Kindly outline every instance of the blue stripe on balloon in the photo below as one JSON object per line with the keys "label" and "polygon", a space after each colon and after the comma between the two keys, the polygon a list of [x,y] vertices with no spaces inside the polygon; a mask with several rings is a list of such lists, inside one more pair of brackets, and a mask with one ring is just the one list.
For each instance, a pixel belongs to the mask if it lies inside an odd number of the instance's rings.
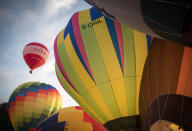
{"label": "blue stripe on balloon", "polygon": [[147,42],[148,52],[150,50],[151,42],[151,36],[147,35],[146,36]]}
{"label": "blue stripe on balloon", "polygon": [[64,40],[66,38],[67,34],[71,32],[73,29],[71,28],[73,27],[69,25],[72,25],[72,17],[71,17],[64,31]]}
{"label": "blue stripe on balloon", "polygon": [[121,57],[119,46],[116,32],[114,24],[114,22],[110,19],[106,17],[105,16],[105,20],[109,31],[110,35],[111,38],[116,52],[118,59],[119,62],[122,70],[123,72]]}
{"label": "blue stripe on balloon", "polygon": [[48,84],[48,89],[55,89],[53,86],[49,85]]}
{"label": "blue stripe on balloon", "polygon": [[85,69],[91,78],[93,79],[90,72],[89,71],[83,59],[79,49],[76,42],[74,35],[72,24],[72,20],[71,18],[65,30],[64,35],[64,39],[65,39],[68,33],[69,33],[73,47],[74,48],[77,55]]}
{"label": "blue stripe on balloon", "polygon": [[97,9],[93,7],[90,9],[90,14],[92,22],[93,21],[103,16],[101,12]]}
{"label": "blue stripe on balloon", "polygon": [[17,96],[25,96],[26,92],[19,92],[18,91]]}
{"label": "blue stripe on balloon", "polygon": [[38,123],[39,122],[40,122],[38,118],[32,118],[32,121],[30,123],[30,127],[28,128],[36,128],[36,127]]}
{"label": "blue stripe on balloon", "polygon": [[61,129],[65,130],[66,121],[62,121],[64,122],[58,122],[58,129],[61,130]]}
{"label": "blue stripe on balloon", "polygon": [[16,97],[11,97],[9,100],[9,102],[15,102],[16,101]]}
{"label": "blue stripe on balloon", "polygon": [[28,88],[28,91],[34,92],[38,92],[38,89],[36,88]]}
{"label": "blue stripe on balloon", "polygon": [[53,124],[54,125],[55,123],[55,126],[58,122],[58,113],[55,114],[51,116],[40,124],[38,128],[39,129],[47,127],[49,125]]}
{"label": "blue stripe on balloon", "polygon": [[47,85],[43,84],[39,86],[39,89],[42,89],[48,91],[48,89]]}

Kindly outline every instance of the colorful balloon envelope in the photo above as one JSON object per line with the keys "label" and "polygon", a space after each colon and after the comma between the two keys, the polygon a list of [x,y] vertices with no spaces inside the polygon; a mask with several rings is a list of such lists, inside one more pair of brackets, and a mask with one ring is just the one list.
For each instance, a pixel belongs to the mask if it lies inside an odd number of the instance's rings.
{"label": "colorful balloon envelope", "polygon": [[180,130],[191,131],[192,129],[191,125],[192,121],[192,79],[192,49],[173,42],[159,39],[155,38],[152,43],[149,55],[148,55],[144,69],[141,83],[140,96],[139,104],[141,117],[142,130],[147,131],[151,128],[156,124],[161,125],[162,121],[167,121],[178,126]]}
{"label": "colorful balloon envelope", "polygon": [[52,115],[48,118],[42,122],[40,124],[37,128],[37,131],[51,131],[55,130],[60,131],[66,131],[64,130],[71,131],[106,131],[106,129],[89,115],[88,114],[88,113],[83,110],[80,106],[79,106],[70,107],[64,108],[60,110],[56,113]]}
{"label": "colorful balloon envelope", "polygon": [[33,42],[34,43],[30,43],[25,46],[23,50],[23,56],[26,63],[29,67],[31,69],[30,72],[31,73],[33,72],[31,71],[41,66],[48,60],[49,56],[49,52],[47,48],[43,45],[39,43]]}
{"label": "colorful balloon envelope", "polygon": [[19,85],[11,95],[9,99],[9,106],[8,110],[10,119],[15,131],[30,131],[34,130],[38,123],[47,117],[51,114],[57,111],[61,108],[62,102],[61,96],[60,95],[56,88],[55,88],[48,84],[37,82],[30,82]]}
{"label": "colorful balloon envelope", "polygon": [[65,29],[60,32],[56,38],[54,48],[56,63],[56,73],[61,84],[66,91],[90,114],[99,122],[109,129],[114,129],[119,130],[125,128],[136,128],[139,126],[138,121],[138,117],[139,113],[138,108],[138,97],[141,77],[145,60],[147,55],[151,40],[150,36],[148,36],[125,26],[104,16],[95,8],[90,9],[78,12],[73,15]]}
{"label": "colorful balloon envelope", "polygon": [[108,17],[126,25],[132,28],[147,34],[149,34],[155,37],[161,38],[174,41],[182,44],[187,45],[192,47],[192,4],[191,0],[136,0],[84,0],[86,1],[93,6],[98,8],[104,15]]}

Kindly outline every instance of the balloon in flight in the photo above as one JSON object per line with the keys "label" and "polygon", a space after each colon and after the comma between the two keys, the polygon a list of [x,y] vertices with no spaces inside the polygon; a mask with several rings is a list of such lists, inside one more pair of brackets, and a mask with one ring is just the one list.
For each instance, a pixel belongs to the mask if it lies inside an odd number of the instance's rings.
{"label": "balloon in flight", "polygon": [[62,100],[60,95],[56,88],[48,84],[37,82],[29,82],[22,84],[16,88],[9,98],[9,106],[8,110],[10,119],[15,131],[26,131],[31,130],[29,131],[35,130],[36,127],[38,123],[47,117],[61,108],[62,104]]}
{"label": "balloon in flight", "polygon": [[49,56],[49,52],[48,50],[43,44],[35,42],[33,42],[28,44],[24,47],[23,52],[23,57],[26,63],[30,69],[30,73],[32,73],[32,69],[33,70],[43,65],[48,60]]}
{"label": "balloon in flight", "polygon": [[95,8],[92,8],[87,10],[81,11],[74,14],[69,21],[65,29],[59,33],[55,40],[54,49],[56,61],[56,73],[60,82],[63,87],[81,106],[85,110],[100,123],[104,125],[108,129],[120,130],[126,128],[139,128],[139,114],[138,101],[140,86],[140,82],[146,57],[147,56],[151,41],[151,37],[135,30],[133,30],[124,25],[119,23],[104,16]]}

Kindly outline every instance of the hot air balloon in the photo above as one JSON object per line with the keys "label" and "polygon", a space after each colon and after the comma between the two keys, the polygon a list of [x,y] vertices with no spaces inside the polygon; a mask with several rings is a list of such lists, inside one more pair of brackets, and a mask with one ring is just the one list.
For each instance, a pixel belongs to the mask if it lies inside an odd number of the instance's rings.
{"label": "hot air balloon", "polygon": [[55,130],[62,131],[66,130],[69,131],[107,131],[103,126],[96,121],[90,116],[89,116],[87,112],[86,112],[79,106],[72,106],[74,107],[70,107],[64,108],[60,110],[56,113],[55,113],[48,118],[42,122],[40,124],[37,128],[37,131],[51,131]]}
{"label": "hot air balloon", "polygon": [[60,82],[63,87],[81,106],[85,110],[100,123],[110,130],[114,129],[115,130],[137,128],[139,127],[138,97],[141,77],[145,60],[147,55],[151,40],[150,36],[141,33],[135,30],[130,29],[124,25],[110,19],[104,16],[95,8],[89,9],[75,13],[71,18],[66,28],[59,33],[55,40],[54,49],[56,61],[56,73]]}
{"label": "hot air balloon", "polygon": [[48,60],[49,56],[49,52],[47,48],[43,45],[39,43],[33,42],[28,44],[24,47],[23,52],[23,56],[26,63],[29,67],[30,69],[30,73],[32,73],[32,69],[33,70],[41,66]]}
{"label": "hot air balloon", "polygon": [[169,40],[175,41],[175,42],[190,46],[192,47],[192,4],[191,0],[135,0],[84,0],[86,1],[93,6],[97,8],[106,16],[139,31],[143,32],[143,33],[152,35],[152,36]]}
{"label": "hot air balloon", "polygon": [[15,131],[30,131],[34,130],[38,123],[47,117],[61,108],[62,101],[59,93],[55,88],[48,84],[37,82],[29,82],[22,84],[16,88],[9,98],[9,106],[8,110],[10,119]]}
{"label": "hot air balloon", "polygon": [[[141,122],[143,131],[148,131],[153,127],[158,126],[158,127],[162,126],[162,128],[168,125],[174,125],[178,127],[179,131],[191,131],[192,129],[191,122],[192,124],[192,63],[192,49],[170,41],[155,38],[152,42],[150,52],[147,58],[143,73],[140,90],[140,101],[139,99],[140,108]],[[158,131],[157,129],[152,131]]]}

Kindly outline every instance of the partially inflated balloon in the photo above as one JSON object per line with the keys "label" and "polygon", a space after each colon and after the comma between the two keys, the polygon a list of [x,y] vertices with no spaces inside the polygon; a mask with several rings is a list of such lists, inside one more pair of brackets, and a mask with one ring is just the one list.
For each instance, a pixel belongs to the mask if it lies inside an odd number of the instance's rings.
{"label": "partially inflated balloon", "polygon": [[147,34],[149,34],[153,36],[174,41],[178,43],[181,43],[185,45],[192,46],[192,1],[190,0],[84,0],[86,1],[95,7],[97,7],[102,13],[108,17],[126,25],[132,28]]}
{"label": "partially inflated balloon", "polygon": [[90,114],[98,121],[103,124],[109,129],[114,129],[118,130],[126,128],[138,128],[138,97],[141,77],[145,60],[147,55],[150,44],[150,37],[129,28],[124,25],[105,17],[95,8],[91,8],[91,9],[78,12],[73,15],[65,29],[60,32],[55,41],[54,49],[56,61],[56,72],[60,82],[68,93]]}
{"label": "partially inflated balloon", "polygon": [[37,131],[51,131],[55,130],[60,131],[66,131],[64,130],[71,131],[106,131],[106,129],[100,124],[96,121],[84,111],[81,107],[77,106],[75,107],[70,107],[64,108],[60,110],[56,113],[51,116],[47,119],[42,122],[37,128]]}
{"label": "partially inflated balloon", "polygon": [[143,131],[147,131],[155,125],[160,125],[164,123],[163,120],[168,121],[175,124],[179,127],[185,131],[191,131],[192,129],[191,123],[192,123],[192,90],[192,49],[170,41],[155,38],[152,42],[150,52],[147,58],[144,69],[141,83],[139,107],[140,107],[141,121]]}
{"label": "partially inflated balloon", "polygon": [[59,93],[55,88],[50,85],[44,83],[34,82],[29,82],[23,84],[16,88],[14,92],[12,94],[9,99],[9,108],[8,110],[10,119],[15,130],[16,131],[21,131],[25,130],[26,131],[30,130],[35,130],[36,125],[45,118],[49,116],[50,114],[55,112],[61,108],[62,101]]}
{"label": "partially inflated balloon", "polygon": [[32,69],[33,70],[41,66],[47,61],[49,56],[49,52],[47,48],[43,45],[39,43],[33,42],[34,43],[30,43],[25,46],[23,50],[23,56],[26,63],[29,67],[31,69],[30,73],[32,73]]}

